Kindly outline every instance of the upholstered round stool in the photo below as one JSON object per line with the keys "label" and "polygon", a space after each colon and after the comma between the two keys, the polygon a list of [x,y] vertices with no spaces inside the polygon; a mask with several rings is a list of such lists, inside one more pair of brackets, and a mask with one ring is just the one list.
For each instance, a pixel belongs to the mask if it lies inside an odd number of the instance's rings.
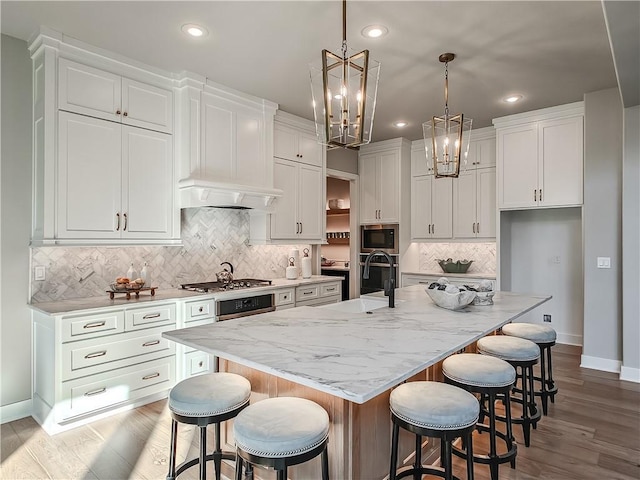
{"label": "upholstered round stool", "polygon": [[[242,376],[230,373],[210,373],[189,378],[180,382],[171,389],[169,396],[169,407],[172,419],[171,439],[168,480],[173,480],[185,470],[197,464],[200,466],[200,479],[204,480],[206,476],[206,461],[214,460],[216,480],[220,479],[221,459],[235,460],[235,455],[230,452],[222,452],[220,446],[220,422],[233,418],[240,412],[249,405],[251,390],[250,382]],[[200,447],[199,458],[187,460],[177,467],[175,463],[177,440],[178,423],[197,425],[200,430]],[[215,445],[213,453],[206,455],[206,429],[209,424],[215,424]]]}
{"label": "upholstered round stool", "polygon": [[[442,370],[447,383],[460,387],[472,393],[479,394],[488,398],[488,409],[486,413],[490,424],[478,423],[475,428],[481,432],[489,432],[489,454],[473,454],[471,442],[463,442],[463,449],[453,446],[453,454],[466,459],[472,458],[474,462],[489,465],[492,480],[498,480],[498,465],[509,462],[514,469],[517,452],[517,447],[513,440],[510,406],[510,391],[516,379],[516,373],[514,367],[507,362],[495,357],[466,353],[462,353],[446,358],[442,365]],[[503,396],[505,400],[505,432],[499,431],[496,427],[497,416],[495,410],[495,402],[499,396]],[[506,447],[506,452],[498,453],[497,442],[499,438]]]}
{"label": "upholstered round stool", "polygon": [[538,346],[533,342],[525,339],[503,335],[493,335],[479,339],[477,343],[477,349],[479,353],[499,358],[506,361],[512,365],[516,371],[517,376],[521,381],[521,388],[512,389],[511,402],[522,404],[522,416],[512,418],[513,423],[522,425],[525,446],[530,447],[530,427],[536,428],[537,423],[541,416],[535,400],[534,391],[533,367],[538,361],[540,355]]}
{"label": "upholstered round stool", "polygon": [[[411,476],[421,479],[424,474],[437,476],[448,480],[459,479],[452,474],[452,442],[461,436],[471,452],[472,445],[471,436],[475,428],[479,413],[479,403],[475,396],[460,388],[442,383],[427,381],[417,381],[402,384],[392,391],[390,397],[390,407],[393,426],[390,472],[390,480]],[[413,466],[407,466],[397,470],[398,440],[400,427],[416,435],[415,460]],[[421,458],[422,436],[441,439],[441,468],[430,466],[423,466]],[[472,452],[467,460],[467,480],[473,480],[474,476]]]}
{"label": "upholstered round stool", "polygon": [[534,377],[534,380],[540,382],[540,388],[533,393],[541,398],[542,410],[545,416],[548,412],[548,398],[553,404],[558,389],[553,379],[552,364],[551,347],[555,345],[557,336],[555,329],[549,325],[544,324],[522,323],[513,323],[505,325],[502,329],[502,333],[506,335],[526,339],[532,341],[537,344],[540,350],[540,377]]}
{"label": "upholstered round stool", "polygon": [[236,479],[241,480],[243,461],[274,468],[277,472],[277,480],[287,480],[287,467],[302,463],[322,454],[322,480],[328,480],[328,458],[327,447],[329,428],[329,415],[320,405],[307,399],[290,397],[275,397],[258,402],[243,410],[235,419],[233,428],[236,445]]}

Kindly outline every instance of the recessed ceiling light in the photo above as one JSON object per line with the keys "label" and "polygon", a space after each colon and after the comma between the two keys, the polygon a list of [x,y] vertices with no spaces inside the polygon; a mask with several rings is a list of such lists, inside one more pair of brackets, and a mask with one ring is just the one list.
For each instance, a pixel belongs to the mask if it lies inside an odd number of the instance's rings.
{"label": "recessed ceiling light", "polygon": [[393,123],[394,126],[400,128],[406,127],[408,124],[408,122],[404,121],[398,121]]}
{"label": "recessed ceiling light", "polygon": [[382,25],[371,25],[364,28],[361,33],[364,37],[371,38],[378,38],[383,36],[388,33],[388,28]]}
{"label": "recessed ceiling light", "polygon": [[523,96],[519,94],[513,94],[515,95],[510,95],[504,98],[503,100],[508,103],[515,103],[519,101],[523,98]]}
{"label": "recessed ceiling light", "polygon": [[202,37],[207,35],[208,33],[207,29],[203,27],[196,24],[186,24],[181,27],[181,29],[184,33],[194,37]]}

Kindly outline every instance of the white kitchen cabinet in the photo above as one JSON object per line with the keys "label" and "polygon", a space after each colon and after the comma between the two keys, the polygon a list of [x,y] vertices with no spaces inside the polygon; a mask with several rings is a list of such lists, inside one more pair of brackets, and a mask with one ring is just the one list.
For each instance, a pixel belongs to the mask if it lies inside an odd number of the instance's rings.
{"label": "white kitchen cabinet", "polygon": [[489,168],[473,168],[461,173],[458,178],[453,179],[453,238],[496,238],[496,203],[495,199],[496,185],[496,167]]}
{"label": "white kitchen cabinet", "polygon": [[40,311],[33,311],[33,416],[50,435],[88,422],[97,416],[126,407],[130,408],[162,398],[175,383],[175,343],[162,338],[162,332],[176,328],[176,302],[160,302],[152,305],[100,309],[74,314],[49,315]]}
{"label": "white kitchen cabinet", "polygon": [[494,119],[497,130],[497,176],[498,208],[503,209],[516,209],[579,206],[583,204],[583,170],[584,166],[583,149],[583,103],[578,103]]}
{"label": "white kitchen cabinet", "polygon": [[[177,382],[196,375],[213,372],[214,370],[215,357],[209,354],[181,344],[176,344],[176,360]],[[182,313],[178,318],[178,322],[175,328],[186,328],[209,324],[215,322],[215,298],[208,296],[205,299],[201,298],[185,301],[182,307]]]}
{"label": "white kitchen cabinet", "polygon": [[397,148],[392,150],[359,155],[359,167],[361,200],[360,219],[360,224],[399,223],[400,157],[401,153]]}
{"label": "white kitchen cabinet", "polygon": [[323,168],[293,161],[276,158],[274,162],[274,186],[285,193],[276,201],[274,212],[271,216],[271,239],[281,239],[321,240],[323,236],[324,198],[324,181]]}
{"label": "white kitchen cabinet", "polygon": [[305,163],[317,166],[322,166],[323,162],[322,153],[322,146],[318,143],[316,135],[310,132],[303,131],[281,124],[274,125],[274,157],[284,159]]}
{"label": "white kitchen cabinet", "polygon": [[308,285],[303,285],[296,287],[296,299],[295,301],[296,307],[303,306],[317,306],[341,302],[342,301],[341,290],[341,282],[330,282],[326,283],[320,283]]}
{"label": "white kitchen cabinet", "polygon": [[452,178],[436,178],[432,175],[413,176],[411,182],[411,241],[418,241],[432,239],[447,239],[452,237]]}
{"label": "white kitchen cabinet", "polygon": [[69,60],[61,57],[58,64],[58,109],[95,117],[143,128],[169,133],[173,132],[173,91],[147,84],[103,70]]}
{"label": "white kitchen cabinet", "polygon": [[172,233],[173,186],[173,153],[172,136],[165,134],[71,113],[60,112],[58,118],[58,184],[57,239],[158,239],[169,238]]}

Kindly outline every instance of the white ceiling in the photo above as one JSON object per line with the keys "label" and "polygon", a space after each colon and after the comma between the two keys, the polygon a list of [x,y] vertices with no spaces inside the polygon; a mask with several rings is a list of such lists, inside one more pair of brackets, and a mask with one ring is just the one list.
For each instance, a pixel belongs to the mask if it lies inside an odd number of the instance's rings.
{"label": "white ceiling", "polygon": [[[582,100],[584,93],[616,86],[616,76],[600,1],[471,1],[358,1],[347,3],[347,38],[350,49],[369,48],[371,57],[382,62],[373,136],[375,141],[401,136],[414,140],[422,137],[421,122],[443,111],[444,70],[438,54],[449,51],[458,55],[449,66],[450,92],[449,104],[452,113],[462,112],[474,120],[474,129],[491,125],[491,118]],[[215,1],[211,2],[161,1],[115,2],[80,1],[1,2],[1,32],[27,41],[41,24],[77,39],[169,71],[191,71],[244,92],[276,102],[282,110],[312,119],[308,64],[319,60],[323,47],[338,53],[342,34],[341,1]],[[378,39],[366,39],[359,34],[364,26],[381,23],[388,27],[389,35]],[[199,23],[210,31],[204,39],[189,38],[179,30],[184,23]],[[524,101],[510,106],[500,100],[509,93],[524,94]],[[391,125],[398,120],[408,120],[410,127],[400,130]]]}

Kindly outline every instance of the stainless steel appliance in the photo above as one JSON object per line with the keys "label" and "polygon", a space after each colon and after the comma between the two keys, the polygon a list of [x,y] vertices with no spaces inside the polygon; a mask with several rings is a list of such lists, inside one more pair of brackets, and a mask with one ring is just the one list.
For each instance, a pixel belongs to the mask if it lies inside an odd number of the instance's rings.
{"label": "stainless steel appliance", "polygon": [[363,253],[370,253],[376,250],[380,250],[386,253],[396,255],[399,253],[398,238],[398,224],[382,224],[378,225],[361,225],[361,247],[360,251]]}
{"label": "stainless steel appliance", "polygon": [[237,279],[227,283],[223,282],[215,282],[213,281],[183,284],[180,286],[184,289],[205,293],[210,292],[220,292],[266,286],[270,286],[273,282],[270,280],[254,279]]}
{"label": "stainless steel appliance", "polygon": [[[385,280],[388,282],[391,277],[391,268],[386,258],[381,255],[374,255],[371,259],[369,265],[369,279],[362,278],[364,273],[364,266],[368,254],[361,254],[360,263],[361,287],[361,294],[366,294],[385,290],[384,289]],[[395,285],[398,285],[398,255],[390,255],[393,260],[394,267],[393,270],[393,277]]]}
{"label": "stainless steel appliance", "polygon": [[216,302],[216,321],[222,321],[229,320],[257,314],[270,312],[275,310],[274,294],[263,294],[243,298],[224,300],[220,300]]}

